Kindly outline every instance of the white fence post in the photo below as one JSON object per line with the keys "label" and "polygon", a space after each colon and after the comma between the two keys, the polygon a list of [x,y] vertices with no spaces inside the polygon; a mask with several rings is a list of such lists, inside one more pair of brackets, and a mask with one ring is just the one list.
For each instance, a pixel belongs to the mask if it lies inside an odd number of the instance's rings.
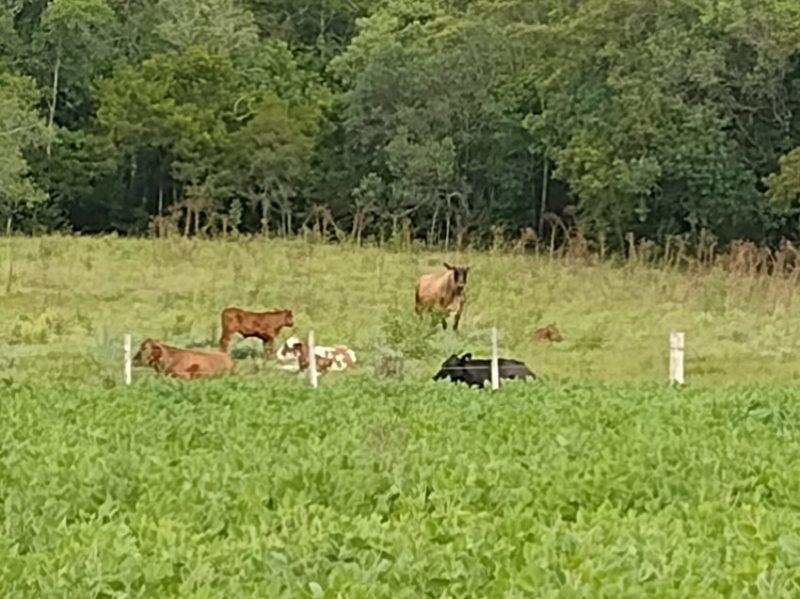
{"label": "white fence post", "polygon": [[499,374],[498,353],[497,330],[494,326],[492,329],[492,349],[491,372],[491,379],[492,389],[499,389]]}
{"label": "white fence post", "polygon": [[685,338],[683,332],[672,332],[670,335],[670,369],[669,371],[670,383],[684,384],[684,342]]}
{"label": "white fence post", "polygon": [[132,381],[132,351],[131,334],[124,334],[124,379],[125,385],[130,385]]}
{"label": "white fence post", "polygon": [[308,344],[309,374],[310,381],[313,388],[318,388],[318,375],[317,370],[314,337],[313,331],[310,331],[308,337]]}

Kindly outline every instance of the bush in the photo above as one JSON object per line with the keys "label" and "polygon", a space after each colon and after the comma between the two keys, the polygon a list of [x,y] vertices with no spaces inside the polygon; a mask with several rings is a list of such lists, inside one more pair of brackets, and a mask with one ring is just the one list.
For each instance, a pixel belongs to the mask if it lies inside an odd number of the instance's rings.
{"label": "bush", "polygon": [[26,315],[18,316],[16,321],[12,328],[9,340],[9,343],[16,344],[44,344],[48,342],[52,335],[58,336],[63,334],[68,327],[68,323],[64,316],[49,309],[34,317]]}
{"label": "bush", "polygon": [[381,329],[385,344],[388,348],[409,358],[420,359],[429,356],[433,350],[432,341],[437,332],[436,326],[430,316],[424,315],[420,318],[412,311],[396,307],[388,310],[382,322]]}

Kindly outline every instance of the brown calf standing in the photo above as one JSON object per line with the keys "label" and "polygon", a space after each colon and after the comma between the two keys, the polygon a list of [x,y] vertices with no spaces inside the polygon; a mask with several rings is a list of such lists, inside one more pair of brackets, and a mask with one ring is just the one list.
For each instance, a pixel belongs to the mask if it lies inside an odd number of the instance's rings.
{"label": "brown calf standing", "polygon": [[560,342],[564,339],[556,325],[552,323],[546,326],[536,329],[532,335],[535,341],[540,341]]}
{"label": "brown calf standing", "polygon": [[262,341],[264,352],[267,356],[272,354],[274,347],[274,341],[282,328],[294,326],[292,310],[282,310],[262,312],[255,312],[247,311],[234,307],[227,307],[221,313],[222,334],[219,343],[220,351],[227,352],[233,335],[238,333],[244,337],[256,337]]}
{"label": "brown calf standing", "polygon": [[[444,263],[447,272],[426,274],[419,278],[416,284],[415,303],[415,310],[419,314],[424,310],[432,310],[436,309],[443,310],[455,315],[452,329],[457,330],[466,299],[465,288],[470,267],[457,267]],[[442,317],[442,328],[447,329],[447,316]]]}
{"label": "brown calf standing", "polygon": [[220,352],[179,349],[148,338],[141,345],[139,350],[132,360],[133,365],[139,367],[149,366],[155,369],[158,373],[165,374],[183,380],[188,380],[206,376],[212,376],[226,373],[233,373],[235,368],[233,360],[226,354]]}

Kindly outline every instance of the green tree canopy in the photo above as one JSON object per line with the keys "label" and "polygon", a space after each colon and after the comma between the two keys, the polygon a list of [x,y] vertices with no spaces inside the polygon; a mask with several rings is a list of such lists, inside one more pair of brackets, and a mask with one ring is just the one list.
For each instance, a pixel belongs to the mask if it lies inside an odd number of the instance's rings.
{"label": "green tree canopy", "polygon": [[34,81],[26,77],[0,72],[0,146],[3,150],[0,154],[0,213],[9,225],[15,209],[21,205],[42,201],[46,197],[31,177],[28,163],[25,156],[25,150],[47,143],[49,136],[42,120],[31,107],[38,101],[38,93]]}

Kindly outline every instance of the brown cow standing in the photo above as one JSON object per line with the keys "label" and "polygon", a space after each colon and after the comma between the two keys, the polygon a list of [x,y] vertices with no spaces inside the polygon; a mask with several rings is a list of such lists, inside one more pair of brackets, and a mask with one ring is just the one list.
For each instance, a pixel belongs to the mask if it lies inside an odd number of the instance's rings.
{"label": "brown cow standing", "polygon": [[271,355],[274,347],[274,341],[282,328],[294,326],[292,310],[282,310],[262,312],[252,312],[233,307],[228,307],[223,310],[221,314],[222,333],[219,344],[220,351],[227,352],[232,336],[237,333],[246,338],[255,337],[262,341],[265,355]]}
{"label": "brown cow standing", "polygon": [[563,342],[563,337],[555,324],[552,323],[546,326],[536,329],[533,334],[534,340],[538,341]]}
{"label": "brown cow standing", "polygon": [[139,367],[149,366],[155,369],[158,373],[165,374],[183,380],[188,380],[206,376],[210,376],[234,372],[235,366],[233,361],[227,354],[214,351],[206,351],[179,349],[148,338],[141,345],[139,350],[132,360],[132,365]]}
{"label": "brown cow standing", "polygon": [[[416,284],[415,307],[418,314],[425,310],[432,310],[436,309],[445,310],[454,315],[453,330],[458,330],[459,321],[466,301],[465,288],[470,267],[457,267],[444,263],[447,272],[426,274],[419,278]],[[442,317],[442,328],[447,329],[446,315]]]}

